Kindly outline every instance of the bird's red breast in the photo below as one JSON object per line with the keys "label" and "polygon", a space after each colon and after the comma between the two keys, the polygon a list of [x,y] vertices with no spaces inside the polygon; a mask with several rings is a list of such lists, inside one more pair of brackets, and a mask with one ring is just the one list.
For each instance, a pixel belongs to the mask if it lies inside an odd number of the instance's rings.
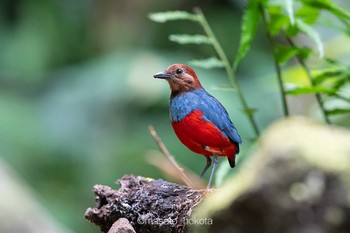
{"label": "bird's red breast", "polygon": [[207,121],[203,118],[203,113],[199,110],[195,110],[185,117],[180,121],[171,123],[175,132],[180,141],[190,149],[195,152],[207,156],[211,156],[215,154],[219,156],[227,156],[230,160],[234,161],[237,150],[236,144],[231,141],[226,135],[211,122]]}

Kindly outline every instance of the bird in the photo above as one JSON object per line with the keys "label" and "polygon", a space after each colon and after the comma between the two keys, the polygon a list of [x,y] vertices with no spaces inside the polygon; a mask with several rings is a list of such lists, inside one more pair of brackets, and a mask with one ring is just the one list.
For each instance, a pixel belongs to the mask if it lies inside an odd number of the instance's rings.
{"label": "bird", "polygon": [[211,157],[213,157],[213,164],[209,180],[206,189],[210,189],[211,184],[218,162],[218,156],[226,156],[231,168],[235,167],[236,156],[240,151],[239,146],[242,142],[241,138],[235,126],[232,122],[226,110],[221,103],[204,89],[199,80],[196,73],[191,67],[184,64],[171,64],[165,71],[154,74],[154,78],[167,80],[171,89],[169,108],[171,124],[175,133],[180,141],[193,152],[206,156],[206,164],[200,176],[202,178],[212,163]]}

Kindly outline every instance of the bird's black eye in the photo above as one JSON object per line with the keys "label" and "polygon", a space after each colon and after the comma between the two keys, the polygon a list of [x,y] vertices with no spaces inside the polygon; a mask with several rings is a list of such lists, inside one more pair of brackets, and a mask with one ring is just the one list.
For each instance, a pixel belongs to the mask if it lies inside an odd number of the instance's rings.
{"label": "bird's black eye", "polygon": [[183,73],[183,69],[180,68],[176,70],[176,74],[179,75]]}

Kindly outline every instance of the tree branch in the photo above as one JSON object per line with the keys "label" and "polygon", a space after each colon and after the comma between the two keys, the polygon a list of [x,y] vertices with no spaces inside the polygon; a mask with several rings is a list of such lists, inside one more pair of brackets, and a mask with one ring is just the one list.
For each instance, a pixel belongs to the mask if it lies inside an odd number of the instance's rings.
{"label": "tree branch", "polygon": [[99,226],[103,232],[108,232],[112,225],[120,218],[126,218],[137,232],[141,233],[146,232],[185,232],[186,228],[186,220],[191,214],[193,209],[202,199],[207,190],[195,190],[188,187],[161,180],[155,180],[148,178],[127,175],[116,182],[121,185],[121,189],[115,190],[107,186],[99,185],[94,186],[93,191],[96,197],[96,207],[87,209],[84,217],[91,222]]}
{"label": "tree branch", "polygon": [[153,126],[151,124],[149,127],[150,134],[152,135],[158,146],[162,152],[167,158],[178,172],[183,181],[187,186],[194,187],[194,185],[184,172],[183,168],[179,166],[175,159],[173,157],[167,149],[165,145],[163,143],[161,139],[156,132]]}

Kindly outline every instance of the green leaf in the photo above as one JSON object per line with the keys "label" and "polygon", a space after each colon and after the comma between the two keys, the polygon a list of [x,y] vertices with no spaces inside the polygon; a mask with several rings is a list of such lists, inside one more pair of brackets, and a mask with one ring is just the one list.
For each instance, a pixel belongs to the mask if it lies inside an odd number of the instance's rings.
{"label": "green leaf", "polygon": [[297,25],[290,25],[290,23],[285,31],[285,35],[290,38],[295,37],[300,31],[300,30]]}
{"label": "green leaf", "polygon": [[335,93],[335,91],[331,89],[321,86],[309,86],[299,87],[293,84],[285,84],[285,86],[286,94],[293,95],[312,94],[318,93],[323,94],[329,94],[331,95]]}
{"label": "green leaf", "polygon": [[344,68],[345,66],[343,64],[336,60],[332,58],[327,57],[324,59],[327,64],[332,65],[339,67],[340,67]]}
{"label": "green leaf", "polygon": [[249,0],[247,8],[243,16],[241,30],[241,34],[240,39],[239,46],[233,65],[233,69],[236,70],[238,65],[240,62],[246,55],[250,48],[252,41],[254,38],[257,28],[259,22],[261,17],[260,11],[257,0]]}
{"label": "green leaf", "polygon": [[289,20],[289,19],[286,15],[282,14],[272,14],[271,16],[270,14],[270,19],[267,24],[268,30],[272,35],[276,35],[279,34],[282,29],[290,27]]}
{"label": "green leaf", "polygon": [[319,58],[322,58],[324,55],[324,49],[320,36],[317,31],[316,31],[310,26],[301,20],[299,19],[297,19],[296,22],[297,25],[300,30],[302,31],[310,38],[315,42],[317,49],[319,53]]}
{"label": "green leaf", "polygon": [[208,69],[216,68],[220,68],[224,67],[224,63],[222,61],[215,57],[209,57],[211,58],[197,60],[193,60],[189,62],[192,65],[203,68]]}
{"label": "green leaf", "polygon": [[295,25],[295,16],[292,1],[290,0],[285,0],[283,1],[273,2],[278,5],[268,5],[267,9],[268,15],[267,27],[269,32],[273,35],[277,35],[282,31],[283,31],[287,30]]}
{"label": "green leaf", "polygon": [[168,21],[181,20],[199,21],[199,17],[195,14],[190,13],[183,11],[167,11],[169,12],[164,12],[152,13],[148,15],[149,19],[150,19],[153,21],[160,23],[164,23]]}
{"label": "green leaf", "polygon": [[336,109],[328,110],[325,112],[329,115],[345,114],[349,114],[350,113],[350,109],[342,108],[334,108]]}
{"label": "green leaf", "polygon": [[340,70],[328,70],[321,72],[315,76],[313,81],[314,81],[315,84],[318,85],[328,80],[328,79],[336,77],[342,74],[345,71],[342,69]]}
{"label": "green leaf", "polygon": [[296,12],[296,18],[298,18],[302,20],[304,22],[311,25],[312,24],[314,24],[318,18],[320,14],[320,9],[318,8],[311,7],[307,5],[302,5]]}
{"label": "green leaf", "polygon": [[350,75],[349,71],[343,73],[340,75],[336,77],[339,79],[336,79],[333,85],[333,88],[337,90],[338,90],[342,87],[350,82]]}
{"label": "green leaf", "polygon": [[212,42],[212,40],[208,37],[204,35],[187,35],[189,34],[176,35],[174,34],[169,36],[169,40],[180,44],[211,44]]}
{"label": "green leaf", "polygon": [[307,48],[301,48],[288,46],[282,45],[278,45],[275,49],[275,55],[277,59],[277,60],[280,64],[284,64],[292,57],[298,55],[303,59],[307,58],[311,51]]}
{"label": "green leaf", "polygon": [[350,12],[343,7],[341,7],[337,5],[332,1],[326,0],[303,0],[304,3],[309,5],[315,8],[327,10],[329,11],[340,18],[344,20],[350,20]]}
{"label": "green leaf", "polygon": [[303,1],[305,6],[308,6],[317,10],[318,11],[324,10],[327,11],[339,19],[344,26],[342,27],[338,24],[333,22],[335,21],[333,20],[327,20],[327,18],[322,18],[323,24],[331,28],[336,29],[337,29],[344,32],[345,34],[350,35],[350,11],[341,6],[339,6],[332,1],[328,0],[301,0]]}

